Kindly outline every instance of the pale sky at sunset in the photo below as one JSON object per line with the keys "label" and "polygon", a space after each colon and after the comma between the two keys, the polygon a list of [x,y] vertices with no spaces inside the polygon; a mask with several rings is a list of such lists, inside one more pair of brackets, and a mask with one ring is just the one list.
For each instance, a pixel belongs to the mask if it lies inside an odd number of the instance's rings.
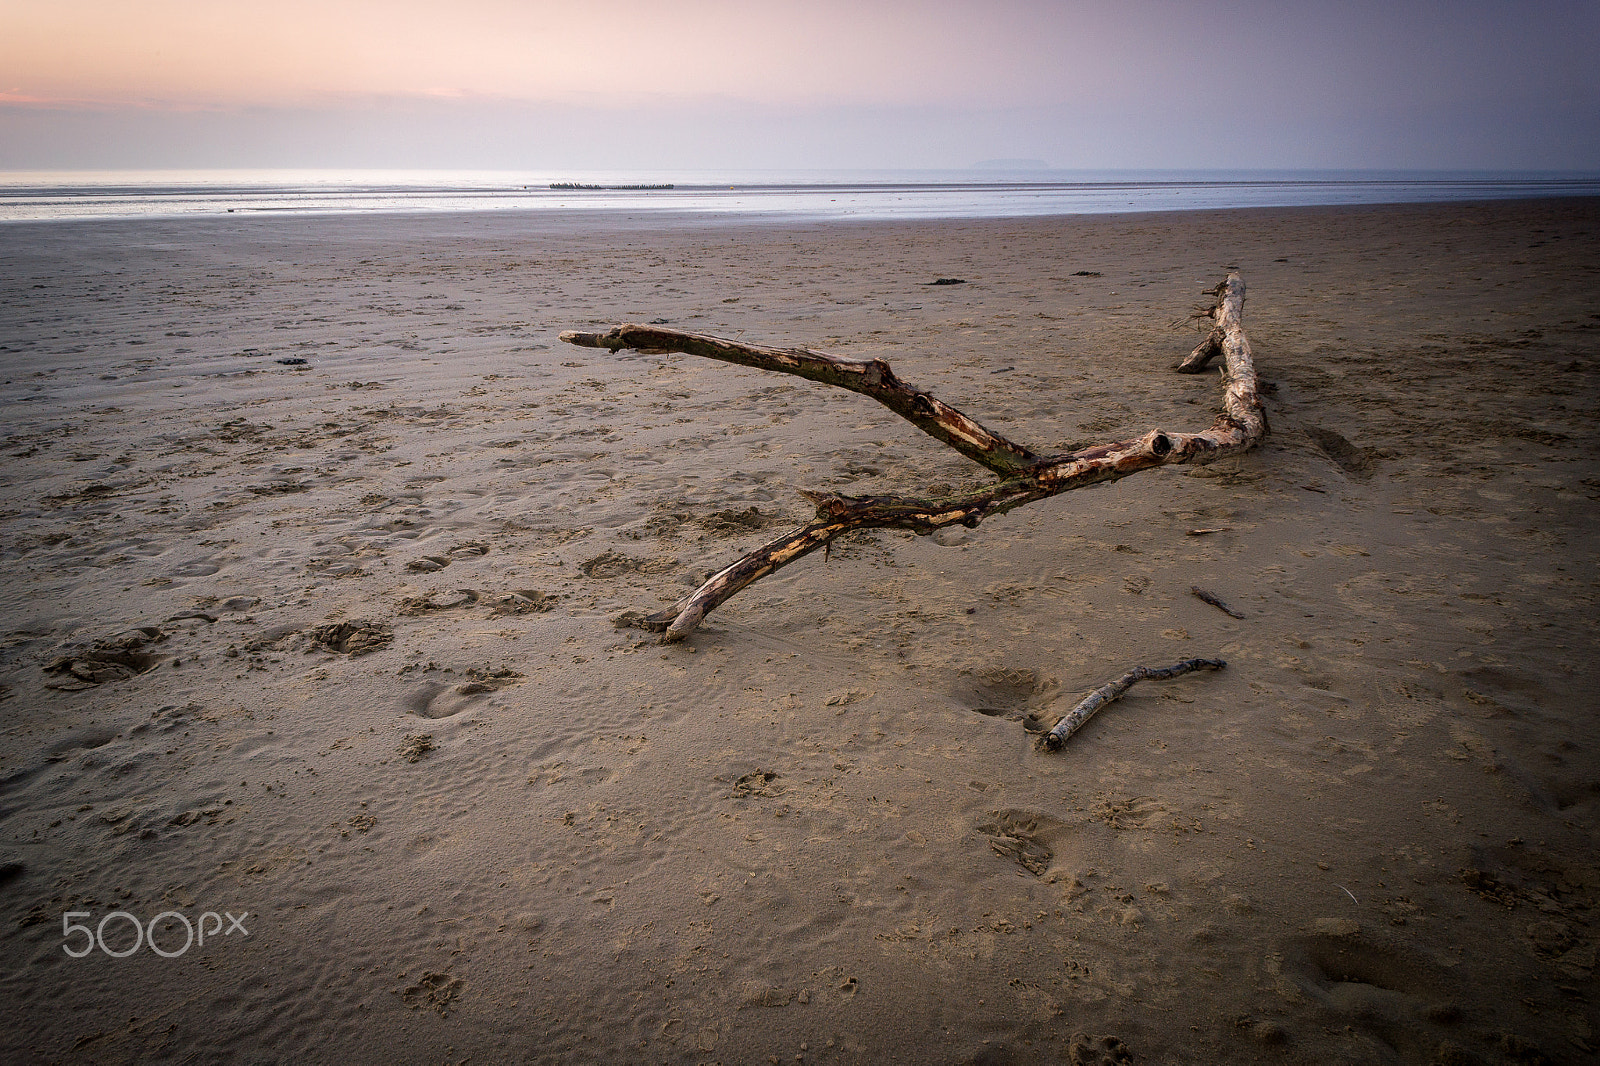
{"label": "pale sky at sunset", "polygon": [[1164,2],[781,0],[0,0],[0,169],[88,167],[272,167],[943,168],[999,157],[1039,158],[1058,168],[1162,167],[1600,169],[1600,0],[1433,3]]}

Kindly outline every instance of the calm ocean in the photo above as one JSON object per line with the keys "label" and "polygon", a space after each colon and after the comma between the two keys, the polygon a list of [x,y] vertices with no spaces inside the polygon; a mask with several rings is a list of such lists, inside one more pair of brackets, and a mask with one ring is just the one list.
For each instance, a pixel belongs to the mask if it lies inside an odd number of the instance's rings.
{"label": "calm ocean", "polygon": [[1454,201],[1600,194],[1600,175],[1388,172],[1095,172],[1035,170],[762,172],[619,172],[272,171],[0,172],[0,222],[183,217],[226,214],[412,213],[508,210],[529,211],[680,212],[800,220],[1011,217],[1224,208]]}

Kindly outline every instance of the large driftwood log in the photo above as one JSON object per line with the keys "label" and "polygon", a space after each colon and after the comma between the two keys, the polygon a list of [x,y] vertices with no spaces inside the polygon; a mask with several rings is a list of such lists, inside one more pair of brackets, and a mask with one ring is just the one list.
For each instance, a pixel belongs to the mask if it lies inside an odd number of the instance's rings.
{"label": "large driftwood log", "polygon": [[817,507],[814,521],[776,538],[710,577],[701,587],[666,610],[644,617],[642,627],[664,633],[664,641],[683,639],[712,610],[750,584],[854,529],[893,528],[927,534],[951,525],[977,526],[984,518],[1064,492],[1172,463],[1204,463],[1251,448],[1267,433],[1250,346],[1242,326],[1244,283],[1235,272],[1216,288],[1212,333],[1177,369],[1197,374],[1217,354],[1224,355],[1226,386],[1222,412],[1204,432],[1186,433],[1154,429],[1140,437],[1045,457],[992,431],[958,410],[900,380],[883,360],[853,360],[808,350],[760,347],[657,326],[621,325],[603,333],[571,331],[560,334],[563,341],[585,347],[685,353],[791,374],[852,390],[875,399],[932,436],[1000,475],[1002,480],[986,488],[937,499],[895,495],[848,496],[832,493],[803,493]]}

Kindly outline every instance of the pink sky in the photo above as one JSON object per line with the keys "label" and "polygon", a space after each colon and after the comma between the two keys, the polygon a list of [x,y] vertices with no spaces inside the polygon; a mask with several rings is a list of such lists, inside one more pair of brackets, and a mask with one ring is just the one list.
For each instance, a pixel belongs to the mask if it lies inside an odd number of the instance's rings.
{"label": "pink sky", "polygon": [[995,2],[849,2],[763,3],[758,0],[575,0],[518,3],[511,0],[273,0],[269,3],[227,0],[52,0],[8,5],[0,57],[10,89],[36,99],[207,106],[313,104],[352,95],[480,96],[529,100],[720,96],[779,103],[860,100],[888,103],[975,97],[992,103],[1041,91],[1052,95],[1110,74],[1118,53],[1102,4],[1062,18],[1063,5]]}
{"label": "pink sky", "polygon": [[[633,136],[657,156],[640,165],[957,166],[988,156],[1042,157],[1057,166],[1382,166],[1600,166],[1599,4],[1577,0],[1387,4],[1141,0],[1125,2],[788,0],[453,0],[0,0],[0,152],[0,166],[83,165],[125,149],[152,166],[170,149],[175,165],[351,165],[369,149],[375,165],[494,166],[509,150],[494,131],[538,129],[522,154],[534,165],[541,149],[575,159],[586,143]],[[322,146],[344,144],[344,158],[311,159]]]}

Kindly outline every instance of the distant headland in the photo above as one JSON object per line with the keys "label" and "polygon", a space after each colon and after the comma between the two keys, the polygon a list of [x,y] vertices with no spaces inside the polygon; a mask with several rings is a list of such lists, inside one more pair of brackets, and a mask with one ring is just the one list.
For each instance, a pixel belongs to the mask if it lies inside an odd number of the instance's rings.
{"label": "distant headland", "polygon": [[552,183],[548,186],[552,190],[564,191],[581,190],[629,191],[652,190],[670,190],[674,188],[674,184],[636,184],[605,186],[593,184],[587,184],[563,182],[561,183]]}

